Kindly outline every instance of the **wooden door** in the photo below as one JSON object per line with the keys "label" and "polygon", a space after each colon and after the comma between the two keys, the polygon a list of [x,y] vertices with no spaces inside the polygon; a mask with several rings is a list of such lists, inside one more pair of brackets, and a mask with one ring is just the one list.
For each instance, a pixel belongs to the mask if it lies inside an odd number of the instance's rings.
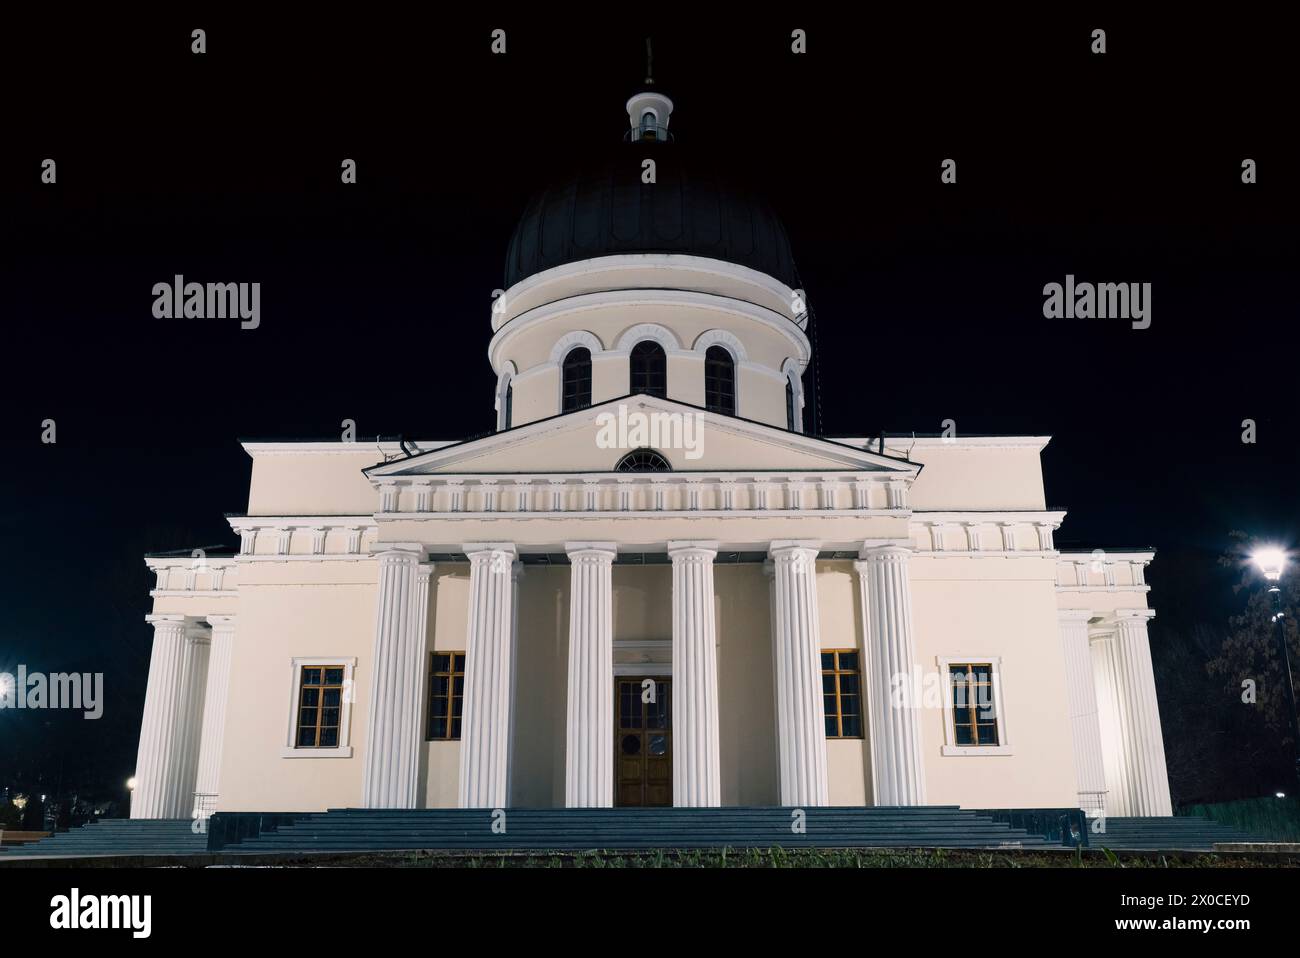
{"label": "wooden door", "polygon": [[647,806],[671,806],[673,798],[671,754],[671,680],[660,677],[616,678],[615,730],[616,805],[628,807]]}

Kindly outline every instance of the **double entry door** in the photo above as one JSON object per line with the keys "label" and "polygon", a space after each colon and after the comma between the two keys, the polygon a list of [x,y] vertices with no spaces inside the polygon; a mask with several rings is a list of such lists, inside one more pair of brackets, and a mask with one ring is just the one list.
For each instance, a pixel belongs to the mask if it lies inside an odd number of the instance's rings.
{"label": "double entry door", "polygon": [[671,806],[673,801],[671,702],[671,680],[661,676],[629,677],[616,677],[615,730],[616,805],[622,807]]}

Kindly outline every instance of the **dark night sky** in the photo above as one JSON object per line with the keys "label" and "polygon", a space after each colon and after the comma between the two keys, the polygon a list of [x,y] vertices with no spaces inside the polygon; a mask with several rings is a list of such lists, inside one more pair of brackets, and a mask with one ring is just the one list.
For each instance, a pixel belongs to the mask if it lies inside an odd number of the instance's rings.
{"label": "dark night sky", "polygon": [[[237,438],[336,438],[345,417],[363,433],[451,440],[492,428],[494,378],[486,358],[491,290],[501,285],[506,241],[530,193],[622,136],[625,100],[642,77],[644,24],[607,19],[596,29],[495,14],[493,19],[348,18],[288,25],[197,17],[12,24],[0,68],[9,95],[0,163],[0,304],[6,361],[0,383],[0,577],[5,593],[0,669],[105,671],[109,702],[103,721],[0,712],[0,783],[120,782],[132,769],[150,637],[144,552],[234,541],[222,514],[245,511],[249,465]],[[654,28],[656,76],[674,101],[675,148],[703,157],[763,192],[783,216],[817,320],[820,431],[830,436],[937,431],[951,417],[960,433],[1045,434],[1048,504],[1071,511],[1059,540],[1106,546],[1151,545],[1208,569],[1234,527],[1298,545],[1294,379],[1297,177],[1290,34],[1252,10],[1249,29],[1220,21],[1146,26],[1112,17],[927,17],[912,21],[766,18],[751,7],[733,24],[669,18]],[[155,321],[150,287],[179,273],[201,281],[261,281],[262,327],[242,332],[235,321]],[[1041,286],[1069,273],[1082,279],[1153,283],[1153,325],[1043,319]],[[1161,592],[1157,558],[1152,601],[1163,615],[1221,623],[1236,601],[1209,572],[1214,588]],[[1108,28],[1108,54],[1087,52],[1092,27]],[[939,184],[939,161],[958,159],[958,185]],[[358,160],[359,184],[339,184],[341,158]],[[788,52],[793,26],[809,31],[808,55]],[[489,32],[508,30],[508,55],[489,55]],[[208,29],[208,54],[189,53],[192,27]],[[1259,161],[1259,184],[1239,183],[1244,156]],[[57,159],[58,185],[39,184],[39,163]],[[1241,444],[1242,419],[1258,420],[1259,443]],[[40,444],[43,419],[57,421],[57,445]]]}

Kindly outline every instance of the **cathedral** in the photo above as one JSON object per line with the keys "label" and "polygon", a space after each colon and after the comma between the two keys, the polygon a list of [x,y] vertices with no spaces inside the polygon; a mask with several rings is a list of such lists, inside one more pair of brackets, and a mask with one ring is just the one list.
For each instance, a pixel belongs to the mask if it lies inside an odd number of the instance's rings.
{"label": "cathedral", "polygon": [[977,809],[1078,809],[1111,816],[1169,816],[1171,805],[1148,638],[1147,551],[1062,552],[1053,541],[1066,513],[1047,508],[1040,457],[1048,436],[823,438],[804,431],[804,373],[812,359],[807,306],[783,225],[763,200],[681,160],[670,127],[674,103],[652,84],[627,100],[627,129],[612,159],[550,186],[530,200],[509,243],[502,290],[491,306],[488,357],[495,375],[496,431],[468,440],[244,442],[252,467],[246,514],[228,518],[241,544],[232,555],[150,555],[153,639],[131,817],[164,820],[223,812],[365,809],[953,805]]}

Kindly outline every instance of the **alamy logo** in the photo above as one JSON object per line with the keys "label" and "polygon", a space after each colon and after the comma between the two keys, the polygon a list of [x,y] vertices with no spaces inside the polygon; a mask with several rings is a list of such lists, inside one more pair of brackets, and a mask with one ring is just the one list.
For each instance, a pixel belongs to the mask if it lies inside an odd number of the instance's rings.
{"label": "alamy logo", "polygon": [[56,895],[51,900],[50,927],[57,930],[96,929],[130,929],[136,939],[151,937],[151,895],[81,895],[78,888],[73,887],[69,895]]}
{"label": "alamy logo", "polygon": [[103,714],[103,673],[29,673],[25,665],[18,665],[16,676],[8,672],[0,672],[0,709],[75,709],[84,711],[83,719],[98,720]]}
{"label": "alamy logo", "polygon": [[598,448],[631,450],[645,448],[684,450],[686,460],[699,460],[703,454],[703,416],[699,413],[681,413],[629,411],[627,404],[619,404],[617,413],[603,412],[595,417],[599,428],[596,439]]}
{"label": "alamy logo", "polygon": [[1043,314],[1045,318],[1088,319],[1116,318],[1131,320],[1133,329],[1148,329],[1151,324],[1152,283],[1076,283],[1074,274],[1067,274],[1064,285],[1052,281],[1043,287]]}
{"label": "alamy logo", "polygon": [[160,319],[184,318],[205,319],[240,318],[242,329],[256,329],[260,324],[260,282],[244,283],[209,283],[185,282],[182,275],[176,274],[172,283],[162,282],[154,284],[152,291],[155,298],[153,305],[153,317]]}

